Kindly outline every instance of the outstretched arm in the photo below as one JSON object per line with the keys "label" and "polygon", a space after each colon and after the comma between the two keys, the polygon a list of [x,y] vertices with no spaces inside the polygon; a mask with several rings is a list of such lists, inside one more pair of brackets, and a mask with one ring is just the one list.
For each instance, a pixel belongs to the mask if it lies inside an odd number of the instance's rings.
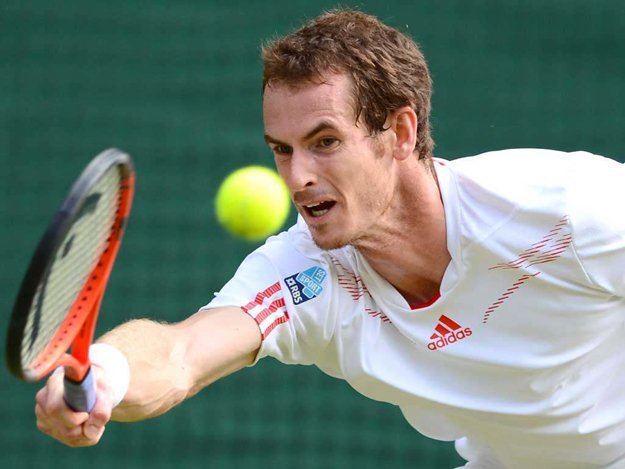
{"label": "outstretched arm", "polygon": [[216,380],[242,368],[252,363],[260,346],[260,332],[254,320],[236,306],[201,311],[177,324],[164,324],[144,319],[130,321],[105,334],[97,341],[115,346],[125,355],[130,367],[130,385],[121,403],[112,410],[112,390],[103,370],[94,365],[98,390],[96,406],[90,414],[71,411],[63,402],[61,374],[53,375],[37,395],[36,406],[37,424],[41,431],[70,446],[89,446],[98,442],[109,419],[120,421],[137,421],[162,414]]}

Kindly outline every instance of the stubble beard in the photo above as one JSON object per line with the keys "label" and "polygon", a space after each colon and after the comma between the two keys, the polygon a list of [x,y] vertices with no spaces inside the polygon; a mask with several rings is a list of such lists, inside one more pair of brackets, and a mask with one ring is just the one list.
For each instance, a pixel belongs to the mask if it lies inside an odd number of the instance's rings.
{"label": "stubble beard", "polygon": [[[367,244],[367,234],[375,224],[376,216],[371,219],[364,219],[361,217],[355,227],[352,223],[347,226],[336,226],[341,224],[334,221],[325,223],[309,229],[313,240],[320,249],[328,251],[342,248],[348,246],[353,246],[357,248],[359,244],[363,243]],[[371,210],[382,215],[385,211],[379,200],[372,196],[367,204]]]}
{"label": "stubble beard", "polygon": [[[325,223],[321,226],[314,229],[309,228],[313,240],[320,249],[328,251],[342,248],[346,246],[353,246],[357,248],[361,241],[367,245],[366,228],[360,227],[361,231],[349,232],[323,240],[324,237],[319,235],[320,228],[324,231],[337,230],[328,223]],[[392,149],[386,147],[384,142],[375,136],[370,142],[376,158],[387,158],[389,153],[392,153]],[[369,194],[369,198],[368,205],[382,216],[392,203],[390,199],[385,203],[377,196]],[[375,216],[371,223],[375,224]],[[382,189],[379,193],[383,193]]]}
{"label": "stubble beard", "polygon": [[[345,237],[339,236],[341,237],[332,236],[334,237],[329,238],[319,235],[317,228],[313,229],[309,228],[311,233],[312,238],[317,247],[323,250],[328,251],[338,249],[352,244],[352,238]],[[323,228],[324,230],[328,230],[332,229],[327,225],[324,225]]]}

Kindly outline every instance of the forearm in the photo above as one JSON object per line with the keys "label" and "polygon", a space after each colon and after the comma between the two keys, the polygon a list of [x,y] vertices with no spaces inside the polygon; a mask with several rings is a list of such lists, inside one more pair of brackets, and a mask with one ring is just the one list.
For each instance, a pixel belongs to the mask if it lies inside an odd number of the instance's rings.
{"label": "forearm", "polygon": [[112,419],[120,421],[136,421],[160,415],[184,400],[190,387],[183,363],[183,342],[177,339],[177,330],[175,325],[159,323],[144,319],[125,323],[102,336],[98,341],[112,345],[121,351],[128,361],[130,368],[130,385],[122,402],[114,409]]}
{"label": "forearm", "polygon": [[98,341],[113,345],[123,353],[130,365],[130,384],[124,399],[113,411],[112,419],[119,421],[136,421],[160,415],[199,391],[214,381],[252,363],[260,343],[260,334],[254,321],[237,307],[198,312],[180,323],[164,324],[144,319],[131,321],[120,326],[101,337]]}

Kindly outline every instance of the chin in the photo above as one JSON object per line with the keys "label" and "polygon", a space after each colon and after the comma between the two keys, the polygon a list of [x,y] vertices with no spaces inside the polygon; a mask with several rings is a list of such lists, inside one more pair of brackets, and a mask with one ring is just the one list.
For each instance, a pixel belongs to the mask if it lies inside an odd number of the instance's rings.
{"label": "chin", "polygon": [[346,237],[328,236],[321,235],[313,230],[311,230],[311,234],[314,242],[320,249],[327,250],[332,250],[341,248],[351,244],[351,238]]}
{"label": "chin", "polygon": [[324,241],[319,241],[314,238],[313,239],[313,240],[318,247],[323,250],[327,251],[341,248],[349,244],[350,243],[335,241],[330,242]]}

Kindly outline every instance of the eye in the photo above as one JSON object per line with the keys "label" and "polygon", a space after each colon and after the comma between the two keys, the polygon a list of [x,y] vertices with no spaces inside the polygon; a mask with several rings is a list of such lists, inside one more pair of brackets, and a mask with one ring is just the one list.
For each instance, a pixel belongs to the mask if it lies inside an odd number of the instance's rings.
{"label": "eye", "polygon": [[276,145],[272,147],[272,150],[275,154],[280,155],[289,155],[291,154],[293,150],[291,146],[285,145]]}
{"label": "eye", "polygon": [[317,143],[318,147],[324,150],[332,149],[338,145],[339,143],[338,139],[334,137],[324,137],[320,139],[319,139]]}

